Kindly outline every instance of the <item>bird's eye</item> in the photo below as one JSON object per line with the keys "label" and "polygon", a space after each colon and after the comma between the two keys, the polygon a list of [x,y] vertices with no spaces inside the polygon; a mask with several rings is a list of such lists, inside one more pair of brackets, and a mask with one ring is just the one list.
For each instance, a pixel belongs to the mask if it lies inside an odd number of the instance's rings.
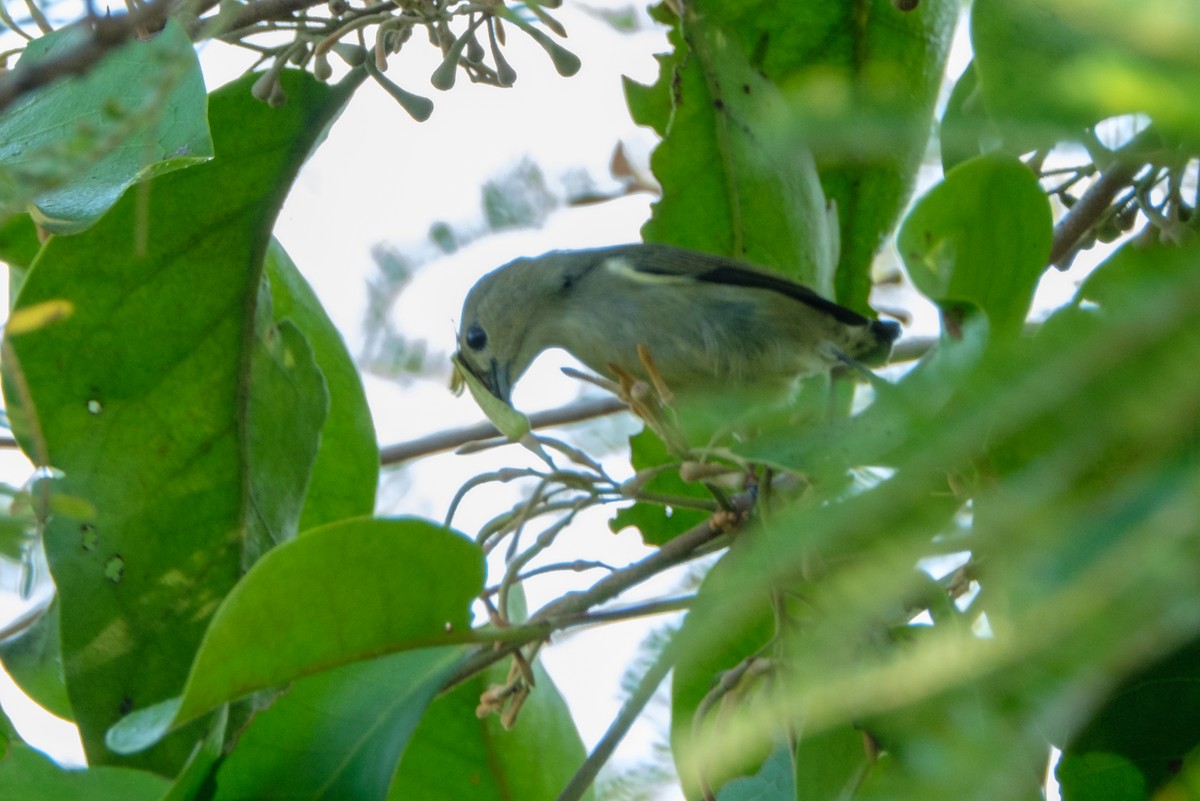
{"label": "bird's eye", "polygon": [[470,349],[477,351],[482,350],[487,344],[487,334],[478,323],[474,323],[467,330],[465,336],[465,342]]}

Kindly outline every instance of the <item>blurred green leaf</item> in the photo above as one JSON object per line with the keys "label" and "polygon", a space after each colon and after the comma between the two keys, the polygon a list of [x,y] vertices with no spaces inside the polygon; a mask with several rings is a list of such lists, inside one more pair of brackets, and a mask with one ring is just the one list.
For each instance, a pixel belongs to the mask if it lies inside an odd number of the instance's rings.
{"label": "blurred green leaf", "polygon": [[0,221],[0,260],[6,263],[9,268],[9,284],[10,304],[17,296],[27,271],[42,246],[34,223],[28,214],[14,214]]}
{"label": "blurred green leaf", "polygon": [[792,771],[792,760],[787,748],[777,748],[767,759],[755,775],[736,779],[725,785],[717,795],[717,801],[792,801],[797,798],[797,789]]}
{"label": "blurred green leaf", "polygon": [[1159,128],[1199,145],[1200,107],[1194,100],[1200,92],[1200,51],[1194,45],[1200,38],[1200,5],[1169,0],[980,0],[972,5],[971,37],[984,103],[1010,145],[1017,152],[1048,146],[1061,139],[1078,138],[1083,129],[1112,116],[1135,113],[1146,113]]}
{"label": "blurred green leaf", "polygon": [[800,734],[795,759],[795,801],[837,801],[852,798],[871,769],[872,760],[867,754],[867,743],[863,733],[852,726],[843,726],[813,735]]}
{"label": "blurred green leaf", "polygon": [[169,792],[162,797],[161,801],[197,801],[197,799],[207,799],[210,792],[213,771],[219,765],[224,752],[224,745],[229,726],[229,707],[224,707],[212,716],[208,732],[193,750],[184,766],[175,779]]}
{"label": "blurred green leaf", "polygon": [[1131,761],[1117,754],[1105,753],[1088,753],[1070,757],[1064,757],[1056,770],[1056,777],[1060,785],[1060,797],[1065,801],[1145,801],[1148,797],[1145,777]]}
{"label": "blurred green leaf", "polygon": [[460,642],[469,638],[469,605],[483,587],[483,558],[477,546],[454,532],[417,519],[388,520],[360,519],[322,526],[265,554],[227,596],[209,624],[181,697],[130,714],[111,729],[107,743],[120,754],[148,748],[168,731],[219,705],[321,670],[396,651]]}
{"label": "blurred green leaf", "polygon": [[[1152,796],[1178,772],[1188,754],[1200,746],[1200,734],[1195,721],[1200,718],[1200,641],[1194,641],[1127,679],[1108,696],[1108,701],[1064,747],[1057,771],[1064,799],[1069,800],[1100,797],[1096,791],[1099,783],[1112,788],[1125,787],[1124,798],[1142,798]],[[1113,792],[1104,797],[1118,797]]]}
{"label": "blurred green leaf", "polygon": [[[641,533],[644,542],[651,545],[661,545],[711,516],[708,511],[678,507],[669,507],[659,503],[640,501],[616,512],[609,524],[610,529],[615,533],[629,526],[636,527]],[[655,467],[679,462],[669,454],[664,443],[647,427],[638,433],[630,436],[631,463],[635,471],[649,470]],[[641,488],[645,491],[684,498],[693,498],[699,501],[710,501],[712,496],[699,482],[685,482],[680,476],[678,466],[658,473]]]}
{"label": "blurred green leaf", "polygon": [[982,156],[959,165],[917,202],[897,233],[897,244],[914,285],[947,314],[968,303],[985,311],[996,336],[1013,336],[1021,330],[1039,278],[1048,264],[1052,234],[1052,218],[1049,203],[1034,174],[1017,159],[998,154]]}
{"label": "blurred green leaf", "polygon": [[[59,591],[62,655],[71,702],[92,765],[117,759],[103,744],[104,731],[125,712],[179,694],[207,622],[261,543],[289,535],[317,445],[325,403],[306,344],[290,326],[274,328],[262,282],[262,260],[279,205],[298,167],[349,96],[352,83],[331,89],[302,74],[284,71],[289,103],[275,110],[253,99],[247,77],[213,94],[210,113],[220,159],[153,179],[148,206],[129,194],[85,234],[51,240],[30,271],[16,305],[22,310],[48,303],[67,304],[71,315],[7,340],[15,359],[5,361],[5,392],[15,432],[27,454],[64,472],[55,491],[84,501],[94,511],[85,520],[58,512],[47,522],[44,547]],[[174,775],[203,733],[198,729],[132,761]],[[252,476],[269,464],[283,470],[290,483]],[[134,235],[141,218],[150,234],[143,247]]]}
{"label": "blurred green leaf", "polygon": [[[726,675],[744,665],[745,661],[763,652],[775,631],[773,610],[766,594],[747,597],[739,602],[737,619],[727,626],[724,604],[728,602],[729,579],[738,576],[739,552],[730,552],[706,574],[697,598],[675,635],[679,655],[672,675],[671,690],[671,750],[682,785],[689,798],[696,798],[702,780],[715,790],[739,776],[751,775],[759,770],[774,747],[769,730],[748,749],[740,749],[718,765],[692,760],[688,745],[699,726],[697,716],[708,726],[721,727],[721,711],[732,705],[727,698],[705,701],[716,690]],[[753,678],[749,677],[729,688],[729,697],[744,699],[752,697],[756,689]]]}
{"label": "blurred green leaf", "polygon": [[[770,739],[790,719],[810,735],[855,723],[880,727],[891,716],[882,744],[892,755],[886,775],[869,781],[871,798],[1031,798],[1048,755],[1048,740],[1060,742],[1104,700],[1096,682],[1113,681],[1200,634],[1200,601],[1193,568],[1200,556],[1195,500],[1200,488],[1200,381],[1194,369],[1200,350],[1193,312],[1200,299],[1200,272],[1181,266],[1200,264],[1200,248],[1158,248],[1154,275],[1129,292],[1116,308],[1076,309],[1056,316],[1035,336],[996,341],[975,368],[959,378],[955,401],[925,421],[913,420],[890,478],[855,494],[782,508],[750,535],[720,589],[704,602],[711,615],[689,632],[689,649],[713,651],[756,619],[754,600],[784,587],[801,599],[806,613],[786,629],[786,670],[775,675],[774,703],[732,710],[693,747],[694,759],[714,772]],[[900,644],[887,633],[906,622],[925,591],[912,577],[912,564],[954,550],[970,552],[981,589],[959,623],[952,619]],[[952,537],[944,526],[946,497],[970,498]]]}
{"label": "blurred green leaf", "polygon": [[1000,143],[1000,135],[984,106],[975,63],[971,62],[955,82],[942,118],[939,133],[942,171],[947,174],[955,167],[980,155],[990,149],[987,145]]}
{"label": "blurred green leaf", "polygon": [[[160,34],[146,41],[135,40],[113,51],[84,76],[67,78],[23,96],[0,116],[0,216],[11,215],[28,202],[31,214],[43,228],[54,233],[76,233],[94,224],[134,182],[210,159],[214,153],[206,118],[207,97],[203,77],[190,39],[178,21],[170,21]],[[65,26],[28,44],[13,72],[54,59],[77,45],[89,33],[80,26]]]}
{"label": "blurred green leaf", "polygon": [[964,328],[959,339],[945,338],[894,386],[880,385],[875,402],[858,415],[803,427],[792,425],[764,430],[732,445],[734,453],[752,462],[804,474],[812,482],[834,481],[843,478],[848,468],[893,465],[909,457],[910,433],[914,428],[929,425],[939,417],[953,401],[958,388],[978,367],[988,343],[988,328],[985,320],[971,320]]}

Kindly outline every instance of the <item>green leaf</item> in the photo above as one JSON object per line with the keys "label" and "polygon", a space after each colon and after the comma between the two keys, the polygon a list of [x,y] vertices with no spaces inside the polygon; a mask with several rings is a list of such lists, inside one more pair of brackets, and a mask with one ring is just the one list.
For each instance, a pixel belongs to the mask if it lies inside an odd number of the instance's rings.
{"label": "green leaf", "polygon": [[[262,285],[262,260],[277,210],[298,167],[351,93],[353,83],[331,89],[298,72],[283,73],[290,102],[276,110],[251,98],[249,77],[215,92],[209,109],[220,157],[207,164],[153,179],[148,206],[129,194],[97,225],[77,236],[56,238],[46,245],[21,290],[17,310],[57,306],[64,312],[7,341],[15,358],[4,363],[5,390],[14,429],[26,453],[62,472],[55,490],[95,512],[54,514],[46,526],[45,549],[59,591],[62,655],[71,702],[91,765],[117,759],[103,745],[104,731],[125,712],[178,695],[210,618],[256,551],[273,538],[290,536],[320,432],[325,403],[308,349],[294,328],[273,326]],[[199,729],[132,761],[174,775],[191,751]],[[278,482],[257,472],[268,466],[284,470]],[[142,224],[149,235],[143,244],[135,234]]]}
{"label": "green leaf", "polygon": [[[710,514],[704,510],[668,506],[658,503],[638,501],[616,513],[608,525],[614,533],[632,525],[641,532],[644,542],[651,545],[661,545],[708,518]],[[636,472],[679,461],[668,452],[664,443],[647,427],[630,437],[631,461]],[[699,482],[684,482],[677,467],[659,473],[641,488],[645,491],[684,498],[693,498],[699,501],[710,501],[712,496]]]}
{"label": "green leaf", "polygon": [[1148,797],[1145,777],[1130,760],[1117,754],[1098,752],[1070,756],[1064,755],[1056,769],[1056,777],[1060,784],[1060,797],[1065,801],[1145,801]]}
{"label": "green leaf", "polygon": [[1010,145],[1017,152],[1048,146],[1059,140],[1078,138],[1083,129],[1113,115],[1146,113],[1160,129],[1199,144],[1200,108],[1194,101],[1200,89],[1200,56],[1193,43],[1200,38],[1200,5],[1163,0],[981,0],[972,6],[971,37],[984,103]]}
{"label": "green leaf", "polygon": [[[680,646],[671,684],[671,750],[682,785],[689,798],[697,797],[701,779],[715,790],[736,777],[757,772],[774,747],[773,743],[756,742],[749,748],[730,747],[728,758],[717,767],[693,760],[692,741],[699,728],[695,720],[705,699],[727,672],[735,669],[745,660],[762,652],[774,634],[774,616],[767,594],[743,598],[738,605],[739,617],[734,625],[723,625],[727,616],[719,604],[726,602],[729,576],[737,574],[738,553],[730,553],[714,566],[705,577],[697,598],[675,637]],[[762,686],[746,688],[753,680],[743,679],[743,685],[734,688],[735,695],[743,704]],[[710,728],[724,703],[709,709],[706,728]]]}
{"label": "green leaf", "polygon": [[59,767],[42,754],[21,742],[10,742],[0,765],[0,787],[20,791],[17,795],[7,796],[24,801],[125,801],[159,801],[171,784],[166,779],[150,773],[119,767],[92,767],[85,770],[68,770]]}
{"label": "green leaf", "polygon": [[[191,41],[181,25],[172,19],[162,32],[147,41],[131,41],[109,54],[83,76],[66,78],[22,97],[0,116],[0,216],[12,214],[25,204],[41,227],[54,233],[76,233],[94,224],[134,182],[209,159],[214,152],[206,121],[206,93],[202,74]],[[13,72],[56,59],[90,35],[83,27],[69,25],[33,41],[24,51]]]}
{"label": "green leaf", "polygon": [[214,769],[219,765],[224,751],[224,745],[229,725],[229,709],[225,707],[212,717],[208,733],[196,746],[183,768],[177,776],[169,792],[160,801],[194,801],[201,798],[206,798]]}
{"label": "green leaf", "polygon": [[[780,747],[773,752],[754,776],[736,779],[725,785],[717,796],[717,801],[794,801],[797,797],[798,788],[794,779],[791,755],[786,747]],[[821,796],[823,800],[833,796]]]}
{"label": "green leaf", "polygon": [[[274,327],[266,320],[260,320],[260,339],[250,358],[250,391],[247,411],[247,456],[254,469],[250,470],[247,492],[250,509],[243,550],[243,564],[250,565],[266,550],[295,536],[328,407],[328,398],[323,377],[315,362],[307,341],[296,326],[286,320]],[[263,299],[258,308],[265,318],[270,313],[270,304]]]}
{"label": "green leaf", "polygon": [[[389,801],[492,801],[496,799],[520,799],[524,801],[555,801],[585,757],[585,751],[563,697],[539,662],[533,664],[535,687],[526,700],[514,728],[506,731],[495,714],[481,719],[475,714],[482,693],[491,685],[502,685],[508,681],[509,665],[501,662],[435,700],[419,725],[397,769],[388,797]],[[583,798],[595,798],[590,790]]]}
{"label": "green leaf", "polygon": [[[896,767],[875,784],[871,799],[961,799],[965,786],[987,799],[1034,798],[1048,751],[1047,737],[1062,743],[1065,725],[1087,718],[1105,699],[1105,689],[1165,651],[1200,637],[1200,602],[1194,571],[1200,552],[1195,500],[1200,489],[1200,379],[1194,367],[1200,357],[1195,311],[1200,300],[1199,251],[1195,245],[1158,250],[1150,276],[1114,308],[1078,309],[1057,316],[1033,336],[997,341],[960,383],[957,400],[932,418],[906,431],[895,471],[873,486],[831,499],[818,496],[776,511],[746,539],[721,591],[706,601],[713,614],[689,632],[688,648],[704,653],[756,618],[753,602],[782,586],[792,589],[802,613],[782,628],[788,646],[770,706],[728,705],[720,726],[694,758],[710,767],[732,750],[771,744],[782,726],[801,725],[808,735],[850,724],[878,725],[878,716],[895,716],[884,744]],[[961,626],[939,626],[901,648],[884,639],[896,624],[906,624],[927,583],[912,580],[912,566],[931,556],[970,550],[970,569],[945,583],[960,586],[963,576],[982,585]],[[945,497],[959,497],[961,514],[947,519]]]}
{"label": "green leaf", "polygon": [[795,801],[840,801],[854,797],[856,790],[872,767],[872,761],[868,756],[863,732],[852,726],[843,726],[812,735],[801,735],[795,758]]}
{"label": "green leaf", "polygon": [[1000,142],[1000,135],[984,108],[976,67],[973,61],[967,67],[955,83],[942,118],[940,129],[940,141],[941,161],[943,172],[948,173],[955,167],[991,149],[986,145]]}
{"label": "green leaf", "polygon": [[824,200],[812,157],[802,142],[778,140],[764,121],[782,112],[779,89],[752,67],[732,36],[713,19],[696,20],[691,11],[670,36],[675,53],[659,57],[662,75],[652,88],[638,88],[627,81],[627,96],[635,121],[653,126],[663,139],[653,153],[650,164],[664,191],[642,231],[643,239],[729,256],[777,269],[829,295],[836,253],[836,227]]}
{"label": "green leaf", "polygon": [[10,303],[17,297],[27,271],[42,246],[35,225],[28,214],[16,214],[0,221],[0,260],[6,263],[9,268],[9,285]]}
{"label": "green leaf", "polygon": [[871,283],[870,267],[874,256],[893,229],[910,196],[925,151],[950,42],[960,11],[954,0],[923,0],[915,10],[901,13],[890,0],[849,3],[796,3],[783,0],[706,0],[701,5],[710,17],[722,20],[749,56],[752,65],[783,90],[784,114],[773,120],[786,140],[812,148],[825,197],[835,205],[841,244],[833,298],[865,314]]}
{"label": "green leaf", "polygon": [[[1099,313],[1105,316],[1126,314],[1141,302],[1149,288],[1169,286],[1174,282],[1185,279],[1188,272],[1195,269],[1195,263],[1182,255],[1176,247],[1163,243],[1146,244],[1138,242],[1130,242],[1121,247],[1089,274],[1077,292],[1076,303],[1087,302],[1099,306]],[[1072,315],[1077,309],[1073,306],[1063,311]]]}
{"label": "green leaf", "polygon": [[732,445],[733,452],[751,462],[804,474],[812,483],[835,482],[856,467],[894,465],[907,459],[911,432],[934,423],[947,409],[983,359],[988,340],[986,320],[969,320],[958,339],[945,338],[894,386],[881,386],[871,406],[855,416],[803,427],[792,425],[762,431]]}
{"label": "green leaf", "polygon": [[37,622],[17,636],[0,644],[0,662],[23,692],[42,707],[63,719],[70,720],[73,716],[64,678],[59,639],[59,626],[58,601],[52,601],[49,607]]}
{"label": "green leaf", "polygon": [[217,772],[215,801],[252,798],[267,801],[271,799],[385,799],[398,762],[432,698],[441,688],[446,677],[468,650],[462,645],[403,652],[348,665],[300,679],[268,709],[257,713]]}
{"label": "green leaf", "polygon": [[1049,202],[1032,172],[1014,158],[997,154],[982,156],[958,166],[916,203],[898,232],[897,245],[916,288],[940,306],[943,312],[952,314],[966,303],[985,311],[996,336],[1013,336],[1021,330],[1039,278],[1047,266],[1052,236],[1052,219]]}
{"label": "green leaf", "polygon": [[[1176,774],[1185,757],[1200,745],[1200,734],[1194,724],[1200,715],[1200,641],[1194,641],[1129,678],[1109,696],[1107,702],[1066,744],[1057,772],[1066,801],[1098,797],[1097,784],[1126,787],[1124,798],[1151,797]],[[1115,798],[1119,796],[1108,791],[1104,798]]]}
{"label": "green leaf", "polygon": [[[663,223],[642,233],[672,242],[748,259],[786,272],[840,302],[864,312],[870,287],[870,264],[907,202],[929,136],[933,110],[959,7],[953,0],[924,0],[913,13],[901,13],[887,0],[853,3],[796,3],[785,0],[703,0],[691,3],[682,25],[685,40],[673,36],[674,52],[652,94],[626,83],[634,118],[665,136],[651,163],[665,193],[654,213]],[[734,42],[724,49],[704,48],[705,37],[718,30]],[[827,240],[825,196],[835,205],[837,233]],[[743,254],[722,243],[730,230],[750,247]],[[836,287],[824,261],[829,245],[837,262]],[[704,103],[719,102],[732,113],[702,115]],[[820,187],[812,187],[810,149],[820,176]],[[719,185],[722,180],[734,189],[728,202]],[[742,147],[761,153],[756,157],[741,157]],[[701,72],[711,96],[700,90]],[[720,158],[732,166],[717,171]],[[705,177],[684,182],[693,172]]]}
{"label": "green leaf", "polygon": [[8,753],[9,744],[21,742],[20,737],[13,726],[11,721],[3,709],[0,709],[0,747],[2,747],[4,753]]}
{"label": "green leaf", "polygon": [[272,238],[266,261],[266,269],[276,321],[288,320],[299,328],[311,347],[329,396],[329,413],[326,418],[299,525],[301,531],[330,522],[371,514],[374,509],[379,469],[378,444],[361,377],[341,336],[306,281],[277,240]]}
{"label": "green leaf", "polygon": [[130,714],[112,729],[107,740],[111,749],[124,754],[149,747],[171,729],[223,703],[329,668],[397,651],[470,640],[469,602],[483,589],[483,555],[474,544],[454,532],[417,519],[391,520],[360,519],[322,526],[265,554],[225,599],[214,616],[197,653],[182,696]]}

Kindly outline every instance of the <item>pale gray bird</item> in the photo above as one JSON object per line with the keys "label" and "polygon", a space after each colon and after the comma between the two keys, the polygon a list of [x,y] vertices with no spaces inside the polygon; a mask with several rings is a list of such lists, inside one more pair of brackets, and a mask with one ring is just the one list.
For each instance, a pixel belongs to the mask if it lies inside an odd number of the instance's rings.
{"label": "pale gray bird", "polygon": [[459,331],[459,360],[497,397],[509,404],[513,386],[537,355],[548,348],[563,348],[600,375],[614,376],[613,365],[638,378],[647,378],[637,345],[644,345],[666,386],[673,391],[737,389],[789,385],[798,377],[822,371],[839,361],[883,362],[901,329],[896,322],[872,320],[824,298],[801,284],[733,260],[663,245],[635,244],[587,250],[550,252],[539,257],[518,259],[484,276],[467,294]]}

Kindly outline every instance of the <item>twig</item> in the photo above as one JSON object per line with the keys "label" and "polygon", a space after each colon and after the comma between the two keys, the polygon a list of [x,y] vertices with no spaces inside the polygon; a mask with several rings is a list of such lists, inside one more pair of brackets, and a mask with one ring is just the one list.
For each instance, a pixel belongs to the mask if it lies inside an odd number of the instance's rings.
{"label": "twig", "polygon": [[662,599],[631,606],[581,613],[573,617],[564,617],[555,621],[555,625],[565,628],[575,626],[619,622],[631,619],[688,610],[695,602],[695,595]]}
{"label": "twig", "polygon": [[[735,513],[723,512],[679,535],[645,558],[603,578],[587,590],[568,594],[548,604],[532,616],[526,625],[532,631],[551,631],[564,625],[562,621],[576,620],[593,607],[606,602],[669,568],[708,553],[711,545],[724,536],[741,528],[748,518],[747,514],[754,504],[753,494],[745,492],[730,498]],[[510,640],[503,647],[481,649],[466,660],[446,681],[442,690],[447,690],[466,680],[484,668],[504,658],[523,643]]]}
{"label": "twig", "polygon": [[90,28],[89,36],[77,45],[53,57],[34,63],[19,62],[9,74],[0,80],[0,110],[4,109],[23,94],[65,76],[85,73],[107,53],[130,40],[138,29],[162,27],[174,6],[173,0],[157,0],[132,12],[114,17],[103,17],[77,23],[81,27]]}
{"label": "twig", "polygon": [[[451,450],[470,442],[501,436],[500,432],[490,423],[484,422],[467,427],[440,432],[413,440],[384,447],[380,453],[381,463],[386,466],[402,463],[414,458]],[[568,406],[536,413],[529,416],[531,426],[535,429],[563,425],[608,415],[628,409],[626,405],[617,398],[602,398],[584,401]]]}
{"label": "twig", "polygon": [[578,801],[592,784],[600,769],[607,763],[616,747],[626,735],[633,723],[652,697],[675,663],[677,648],[676,639],[672,638],[647,671],[608,729],[571,780],[558,797],[558,801]]}
{"label": "twig", "polygon": [[1130,183],[1145,163],[1145,158],[1137,155],[1150,142],[1158,137],[1153,128],[1146,128],[1113,155],[1114,159],[1108,167],[1102,170],[1099,177],[1060,220],[1054,229],[1049,263],[1061,271],[1067,269],[1081,240],[1109,207],[1118,193]]}
{"label": "twig", "polygon": [[[0,111],[7,107],[24,94],[66,76],[84,74],[102,59],[108,52],[121,46],[136,36],[139,31],[160,29],[174,11],[188,8],[190,4],[176,0],[156,0],[125,14],[81,20],[75,24],[88,30],[89,35],[77,45],[55,56],[36,63],[19,64],[0,81]],[[235,14],[217,15],[201,20],[194,20],[188,28],[189,37],[197,41],[218,36],[225,32],[282,16],[323,3],[326,0],[258,0],[243,7]],[[217,4],[216,0],[202,0],[190,7],[200,14]]]}

